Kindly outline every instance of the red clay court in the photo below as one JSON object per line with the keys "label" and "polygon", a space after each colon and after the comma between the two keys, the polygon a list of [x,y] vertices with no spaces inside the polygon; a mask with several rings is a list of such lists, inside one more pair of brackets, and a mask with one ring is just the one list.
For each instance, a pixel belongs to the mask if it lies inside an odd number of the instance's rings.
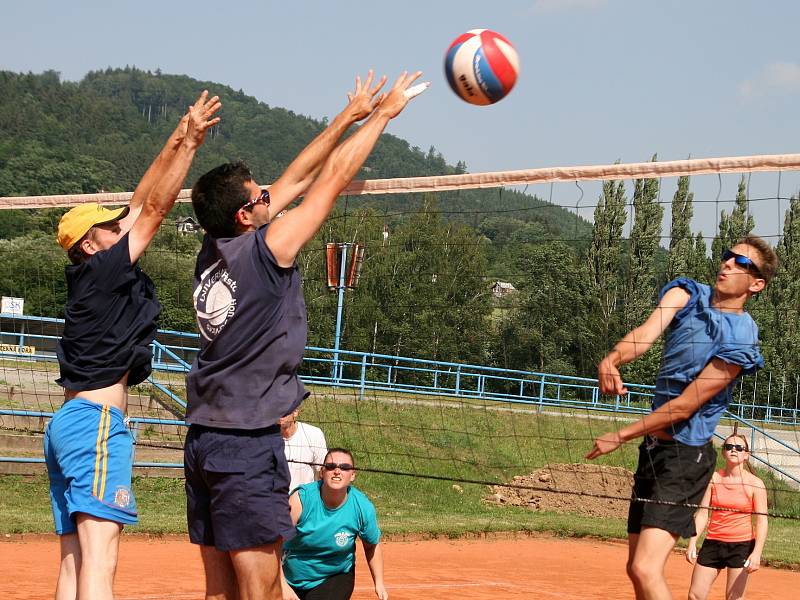
{"label": "red clay court", "polygon": [[[471,600],[502,599],[621,599],[634,597],[624,571],[626,547],[623,543],[521,536],[514,539],[439,540],[425,541],[385,541],[386,582],[392,600],[428,599],[433,600],[457,598]],[[123,539],[115,589],[117,600],[184,600],[203,598],[203,572],[198,550],[182,536],[153,538],[126,535]],[[0,543],[0,596],[5,600],[42,600],[52,598],[57,575],[58,545],[56,536],[14,536]],[[793,597],[800,586],[800,572],[764,568],[753,575],[748,586],[747,600],[777,600]],[[668,564],[668,580],[676,598],[686,598],[692,568],[679,553],[674,553]],[[364,600],[375,598],[368,570],[359,548],[355,599]],[[719,578],[710,597],[716,600],[724,598],[724,580]]]}

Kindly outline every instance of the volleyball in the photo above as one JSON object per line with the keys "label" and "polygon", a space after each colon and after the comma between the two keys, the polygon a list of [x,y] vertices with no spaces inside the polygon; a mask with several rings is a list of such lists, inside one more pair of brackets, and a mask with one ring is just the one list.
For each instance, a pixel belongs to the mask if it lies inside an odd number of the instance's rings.
{"label": "volleyball", "polygon": [[469,103],[477,105],[486,105],[496,103],[507,95],[515,85],[519,69],[518,55],[512,44],[502,34],[486,29],[472,29],[459,36],[450,44],[445,57],[445,73],[450,87],[460,98]]}

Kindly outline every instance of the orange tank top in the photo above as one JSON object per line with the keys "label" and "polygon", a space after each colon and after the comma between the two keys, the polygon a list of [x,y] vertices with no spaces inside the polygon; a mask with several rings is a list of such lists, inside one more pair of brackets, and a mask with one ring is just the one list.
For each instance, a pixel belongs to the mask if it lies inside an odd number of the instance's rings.
{"label": "orange tank top", "polygon": [[[754,501],[754,495],[749,485],[743,483],[727,484],[717,482],[712,484],[710,506],[734,509],[748,512],[737,512],[717,510],[712,510],[706,538],[724,542],[742,542],[751,540],[755,538],[752,522],[751,512],[755,510]],[[724,471],[720,471],[719,475],[724,475]]]}

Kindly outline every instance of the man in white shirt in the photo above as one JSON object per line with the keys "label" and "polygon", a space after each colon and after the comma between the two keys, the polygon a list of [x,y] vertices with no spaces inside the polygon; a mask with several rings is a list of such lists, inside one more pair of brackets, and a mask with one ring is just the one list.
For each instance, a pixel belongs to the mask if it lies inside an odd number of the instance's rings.
{"label": "man in white shirt", "polygon": [[285,446],[285,454],[291,475],[290,492],[300,485],[314,481],[319,479],[320,467],[327,453],[327,446],[324,434],[320,428],[296,420],[300,411],[296,410],[278,420]]}

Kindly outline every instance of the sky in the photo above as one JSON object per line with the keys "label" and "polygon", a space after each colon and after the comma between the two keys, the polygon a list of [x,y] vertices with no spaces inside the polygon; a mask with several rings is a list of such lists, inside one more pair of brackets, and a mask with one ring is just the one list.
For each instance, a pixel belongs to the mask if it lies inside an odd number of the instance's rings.
{"label": "sky", "polygon": [[[88,71],[129,65],[223,83],[267,103],[317,118],[334,116],[342,107],[355,75],[371,68],[392,78],[403,69],[421,69],[432,85],[386,130],[425,150],[433,146],[452,164],[464,160],[470,172],[646,161],[656,152],[660,160],[796,152],[800,134],[800,54],[796,48],[800,1],[783,0],[426,0],[356,2],[351,0],[213,1],[27,0],[3,3],[0,69],[22,72],[59,71],[65,80],[80,80]],[[490,28],[508,37],[519,53],[521,68],[516,88],[498,104],[481,108],[464,103],[450,91],[443,74],[443,54],[454,37],[471,28]],[[719,209],[729,210],[739,176],[693,178],[696,199],[694,228],[712,236]],[[749,181],[751,198],[793,195],[800,187],[798,174],[754,174]],[[589,183],[581,191],[573,184],[558,184],[552,192],[553,201],[575,207],[590,219],[600,186]],[[752,201],[757,233],[772,236],[779,232],[787,201]],[[661,200],[668,202],[675,190],[675,180],[663,180]],[[528,190],[548,199],[552,193],[547,185]]]}

